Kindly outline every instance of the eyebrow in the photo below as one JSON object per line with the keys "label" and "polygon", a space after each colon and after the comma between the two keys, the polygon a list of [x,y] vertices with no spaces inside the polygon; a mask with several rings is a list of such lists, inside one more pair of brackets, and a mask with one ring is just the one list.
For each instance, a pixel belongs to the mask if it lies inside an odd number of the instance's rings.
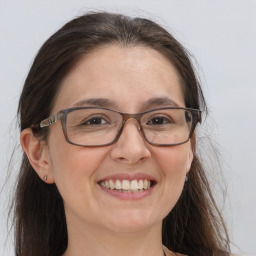
{"label": "eyebrow", "polygon": [[[90,98],[88,99],[84,99],[74,104],[74,107],[78,107],[88,105],[114,109],[118,109],[118,105],[115,101],[105,98]],[[167,97],[154,97],[156,98],[152,98],[143,103],[141,108],[144,110],[145,109],[164,106],[179,107],[179,106],[176,102],[171,99]]]}
{"label": "eyebrow", "polygon": [[78,107],[86,105],[90,105],[102,107],[109,108],[117,108],[117,104],[113,101],[109,99],[103,98],[88,98],[90,99],[85,99],[78,102],[74,104],[75,108],[77,105]]}
{"label": "eyebrow", "polygon": [[143,109],[146,109],[153,106],[153,107],[168,106],[175,107],[179,107],[179,106],[175,101],[170,98],[166,97],[154,97],[156,98],[152,98],[148,100],[142,105]]}

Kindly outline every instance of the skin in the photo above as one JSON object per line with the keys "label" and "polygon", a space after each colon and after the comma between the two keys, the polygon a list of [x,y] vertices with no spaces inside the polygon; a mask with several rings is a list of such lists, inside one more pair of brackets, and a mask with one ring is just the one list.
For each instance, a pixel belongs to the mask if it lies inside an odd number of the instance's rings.
{"label": "skin", "polygon": [[[65,256],[93,255],[163,255],[161,236],[162,219],[169,213],[176,203],[182,191],[186,174],[190,170],[193,154],[190,141],[179,146],[163,147],[152,146],[143,139],[139,130],[137,121],[129,118],[119,139],[115,144],[109,146],[89,148],[70,145],[65,140],[60,122],[50,126],[50,133],[47,143],[39,142],[34,138],[30,129],[24,130],[21,134],[21,144],[35,170],[42,179],[47,175],[47,183],[56,183],[64,201],[67,222],[69,243]],[[80,60],[63,82],[56,98],[52,113],[75,106],[80,102],[89,98],[103,98],[113,101],[116,105],[111,107],[121,112],[136,113],[162,106],[174,106],[168,102],[164,104],[147,106],[143,104],[154,97],[164,97],[172,100],[178,106],[185,107],[183,94],[178,76],[174,68],[168,60],[155,50],[145,47],[122,47],[113,45],[100,48],[94,51]],[[134,175],[138,173],[150,175],[158,182],[148,195],[138,200],[122,200],[107,193],[101,189],[97,182],[109,175],[123,174]]]}

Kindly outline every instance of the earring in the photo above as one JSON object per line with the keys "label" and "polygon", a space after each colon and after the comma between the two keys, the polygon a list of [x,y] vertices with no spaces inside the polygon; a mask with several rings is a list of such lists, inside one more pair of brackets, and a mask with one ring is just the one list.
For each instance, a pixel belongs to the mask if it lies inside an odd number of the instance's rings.
{"label": "earring", "polygon": [[47,175],[42,178],[46,181],[47,179]]}
{"label": "earring", "polygon": [[188,180],[188,175],[186,175],[185,180],[186,183]]}

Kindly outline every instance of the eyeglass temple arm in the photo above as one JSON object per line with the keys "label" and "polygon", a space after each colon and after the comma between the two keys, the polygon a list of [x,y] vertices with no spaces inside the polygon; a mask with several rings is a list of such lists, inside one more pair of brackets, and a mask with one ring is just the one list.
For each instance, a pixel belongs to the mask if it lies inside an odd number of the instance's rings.
{"label": "eyeglass temple arm", "polygon": [[52,115],[46,119],[45,118],[42,122],[41,120],[40,126],[41,128],[46,127],[52,124],[57,122],[59,118],[59,115],[57,114],[53,114],[55,115]]}
{"label": "eyeglass temple arm", "polygon": [[199,109],[197,112],[197,122],[201,123],[202,119],[201,118],[201,111]]}

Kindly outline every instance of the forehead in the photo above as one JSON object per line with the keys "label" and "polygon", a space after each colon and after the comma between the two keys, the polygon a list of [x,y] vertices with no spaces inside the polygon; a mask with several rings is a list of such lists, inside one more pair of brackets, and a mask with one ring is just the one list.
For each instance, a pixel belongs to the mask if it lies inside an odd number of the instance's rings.
{"label": "forehead", "polygon": [[170,61],[157,51],[148,47],[137,46],[133,47],[125,47],[114,45],[109,45],[97,49],[86,55],[78,62],[62,83],[56,98],[53,112],[63,109],[75,106],[79,102],[89,102],[88,99],[107,99],[113,102],[118,110],[125,112],[138,112],[145,102],[149,102],[153,98],[169,98],[179,106],[184,106],[184,99],[178,74]]}

